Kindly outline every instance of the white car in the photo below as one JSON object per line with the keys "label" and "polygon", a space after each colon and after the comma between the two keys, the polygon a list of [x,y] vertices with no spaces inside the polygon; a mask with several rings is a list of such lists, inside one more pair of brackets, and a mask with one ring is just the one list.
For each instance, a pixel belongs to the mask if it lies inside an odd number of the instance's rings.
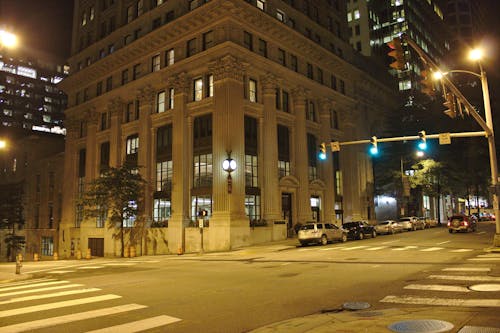
{"label": "white car", "polygon": [[298,232],[298,239],[301,245],[306,245],[310,243],[320,243],[321,245],[325,245],[329,242],[335,240],[343,242],[347,241],[347,232],[343,229],[333,224],[329,223],[314,222],[312,223],[307,223],[300,228]]}
{"label": "white car", "polygon": [[409,231],[416,230],[416,227],[418,222],[418,218],[413,216],[409,217],[401,217],[398,222],[401,226],[403,230]]}
{"label": "white car", "polygon": [[381,222],[374,226],[377,233],[378,234],[393,234],[397,232],[402,232],[402,226],[397,222],[393,220],[387,220]]}

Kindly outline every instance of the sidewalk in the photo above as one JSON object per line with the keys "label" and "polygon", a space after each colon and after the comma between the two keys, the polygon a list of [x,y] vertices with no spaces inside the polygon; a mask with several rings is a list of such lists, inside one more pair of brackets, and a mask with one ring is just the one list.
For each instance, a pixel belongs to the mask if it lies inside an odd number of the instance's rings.
{"label": "sidewalk", "polygon": [[20,280],[30,279],[32,276],[31,274],[23,274],[22,271],[22,266],[21,269],[21,274],[15,274],[16,269],[16,265],[15,261],[10,263],[3,263],[0,267],[0,284],[3,283],[15,281]]}

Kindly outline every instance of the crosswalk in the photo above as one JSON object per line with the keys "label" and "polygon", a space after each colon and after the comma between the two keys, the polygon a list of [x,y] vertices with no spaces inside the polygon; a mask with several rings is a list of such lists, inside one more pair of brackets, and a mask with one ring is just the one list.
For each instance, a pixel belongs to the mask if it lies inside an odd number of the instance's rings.
{"label": "crosswalk", "polygon": [[[428,274],[422,283],[412,283],[403,287],[404,290],[402,295],[388,295],[379,301],[385,303],[439,306],[476,307],[491,307],[495,308],[500,307],[500,277],[491,275],[491,267],[484,266],[487,261],[493,262],[500,258],[499,254],[482,254],[470,259],[460,267],[445,267],[438,274],[437,272]],[[484,259],[478,262],[473,259]]]}
{"label": "crosswalk", "polygon": [[[405,246],[385,245],[370,246],[366,245],[339,245],[341,246],[321,247],[302,247],[296,250],[300,252],[315,251],[352,251],[356,250],[367,251],[394,251],[398,252],[405,251],[411,251],[430,252],[443,251],[453,253],[463,253],[475,251],[475,249],[467,248],[447,248],[435,246],[423,246],[409,245]],[[484,260],[500,260],[500,256],[493,259],[488,257],[488,259],[479,257],[480,258],[474,259],[479,261]]]}
{"label": "crosswalk", "polygon": [[[122,301],[122,296],[114,294],[109,294],[98,288],[87,287],[81,284],[76,284],[69,281],[45,278],[9,283],[0,285],[0,333],[33,332],[49,327],[51,332],[68,332],[64,325],[77,322],[83,325],[85,320],[92,324],[92,333],[133,333],[166,326],[181,321],[181,319],[163,314],[150,316],[147,312],[148,306],[134,303],[126,303]],[[96,318],[111,317],[114,325],[95,329]],[[23,315],[44,313],[45,318],[29,321]],[[130,321],[129,312],[141,312],[140,315],[145,314],[140,319]],[[66,309],[71,312],[65,315],[53,315],[59,314]],[[86,310],[85,305],[91,305],[94,310]],[[116,305],[118,301],[126,304]]]}

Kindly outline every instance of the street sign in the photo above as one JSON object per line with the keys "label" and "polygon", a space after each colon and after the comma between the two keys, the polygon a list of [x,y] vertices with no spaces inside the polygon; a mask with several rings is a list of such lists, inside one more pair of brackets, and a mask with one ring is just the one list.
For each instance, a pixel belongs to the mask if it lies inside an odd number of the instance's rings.
{"label": "street sign", "polygon": [[450,133],[440,133],[439,136],[439,143],[440,145],[451,144],[451,138]]}
{"label": "street sign", "polygon": [[340,151],[340,142],[336,141],[334,142],[330,142],[331,147],[331,151],[333,152],[337,152]]}

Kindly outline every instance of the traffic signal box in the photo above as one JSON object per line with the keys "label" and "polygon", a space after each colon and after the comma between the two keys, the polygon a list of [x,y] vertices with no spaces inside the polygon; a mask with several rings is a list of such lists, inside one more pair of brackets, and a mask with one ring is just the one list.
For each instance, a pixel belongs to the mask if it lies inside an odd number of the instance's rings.
{"label": "traffic signal box", "polygon": [[321,143],[319,149],[318,158],[321,160],[326,160],[327,156],[326,153],[326,145],[325,143]]}
{"label": "traffic signal box", "polygon": [[370,147],[369,151],[372,156],[377,155],[378,153],[377,138],[376,136],[372,136],[370,140],[371,147]]}
{"label": "traffic signal box", "polygon": [[431,97],[435,96],[434,83],[432,77],[431,72],[427,70],[422,70],[421,73],[422,78],[421,82],[422,86],[421,89],[422,93],[423,93]]}
{"label": "traffic signal box", "polygon": [[417,144],[419,150],[423,151],[427,149],[426,136],[426,132],[423,130],[418,132],[419,138],[418,146]]}
{"label": "traffic signal box", "polygon": [[405,69],[405,59],[403,50],[401,40],[400,38],[394,38],[392,41],[387,43],[387,44],[391,50],[387,55],[391,57],[395,60],[390,64],[390,67],[395,69],[397,70],[401,70]]}
{"label": "traffic signal box", "polygon": [[456,117],[456,113],[455,98],[453,94],[449,92],[445,94],[445,102],[442,104],[447,108],[444,112],[445,114],[451,118],[455,118]]}

